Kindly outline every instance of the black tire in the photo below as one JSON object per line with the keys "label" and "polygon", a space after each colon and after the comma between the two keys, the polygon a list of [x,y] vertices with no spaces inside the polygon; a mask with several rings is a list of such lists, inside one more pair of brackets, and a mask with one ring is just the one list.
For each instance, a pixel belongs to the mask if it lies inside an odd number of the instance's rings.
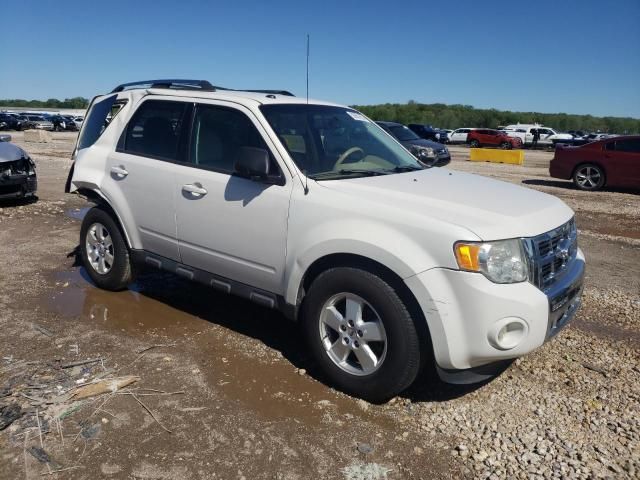
{"label": "black tire", "polygon": [[473,148],[478,148],[480,145],[479,141],[475,139],[470,142],[470,147]]}
{"label": "black tire", "polygon": [[[375,403],[387,400],[410,386],[418,374],[421,363],[421,351],[417,329],[409,310],[393,288],[381,278],[365,270],[349,267],[327,269],[315,279],[304,299],[301,311],[302,327],[308,343],[322,373],[334,387],[347,393]],[[375,371],[366,375],[358,375],[345,371],[332,360],[325,348],[320,330],[320,317],[325,303],[335,296],[342,293],[356,295],[365,300],[378,314],[386,335],[386,353]]]}
{"label": "black tire", "polygon": [[604,185],[606,180],[605,171],[599,166],[594,164],[586,163],[577,166],[572,177],[575,185],[578,189],[586,191],[595,191],[601,189]]}
{"label": "black tire", "polygon": [[[80,251],[83,263],[87,272],[95,284],[102,289],[113,291],[119,291],[124,289],[135,279],[129,250],[118,223],[107,210],[102,207],[98,206],[89,210],[83,220],[80,235]],[[87,248],[87,236],[91,227],[98,224],[103,226],[111,241],[111,247],[109,251],[113,257],[113,261],[106,273],[100,273],[91,263]]]}
{"label": "black tire", "polygon": [[500,143],[500,147],[505,150],[509,150],[512,149],[512,144],[509,142],[505,142],[507,141]]}

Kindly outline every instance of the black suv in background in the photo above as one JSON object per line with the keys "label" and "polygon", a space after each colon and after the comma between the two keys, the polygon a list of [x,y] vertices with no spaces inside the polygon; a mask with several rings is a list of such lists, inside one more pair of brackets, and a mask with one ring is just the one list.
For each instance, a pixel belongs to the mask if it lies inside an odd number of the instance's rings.
{"label": "black suv in background", "polygon": [[441,130],[437,129],[430,125],[416,124],[407,124],[408,128],[410,129],[421,138],[434,141],[439,141],[440,139],[439,134],[440,136]]}
{"label": "black suv in background", "polygon": [[422,162],[428,165],[437,166],[442,166],[450,163],[450,155],[446,146],[431,140],[421,138],[408,127],[399,123],[382,121],[377,122],[377,124],[394,137],[417,158]]}

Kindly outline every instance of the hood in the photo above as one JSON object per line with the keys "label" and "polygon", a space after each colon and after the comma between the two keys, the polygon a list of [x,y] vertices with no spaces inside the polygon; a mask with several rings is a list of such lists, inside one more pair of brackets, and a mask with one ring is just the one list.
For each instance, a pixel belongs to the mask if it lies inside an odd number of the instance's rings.
{"label": "hood", "polygon": [[19,147],[11,143],[5,142],[0,142],[0,163],[4,163],[18,160],[28,157],[27,153]]}
{"label": "hood", "polygon": [[400,216],[403,210],[433,218],[465,228],[485,241],[534,236],[551,230],[566,222],[573,216],[573,212],[564,202],[553,196],[527,188],[477,175],[454,171],[444,168],[432,168],[420,171],[372,177],[326,181],[320,182],[323,186],[355,197],[373,207],[378,203],[382,208],[391,205],[397,208]]}
{"label": "hood", "polygon": [[444,145],[427,139],[415,139],[417,140],[412,140],[400,142],[405,146],[412,145],[420,146],[424,147],[433,148],[434,150],[438,150],[444,148]]}

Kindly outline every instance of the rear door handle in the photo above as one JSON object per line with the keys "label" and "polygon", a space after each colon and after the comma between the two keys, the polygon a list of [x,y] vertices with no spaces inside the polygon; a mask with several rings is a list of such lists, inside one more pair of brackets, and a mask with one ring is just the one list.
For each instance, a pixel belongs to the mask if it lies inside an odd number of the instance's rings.
{"label": "rear door handle", "polygon": [[124,166],[120,165],[121,166],[112,166],[110,170],[111,172],[112,173],[118,176],[123,178],[127,176],[128,175],[128,171],[126,170]]}
{"label": "rear door handle", "polygon": [[194,196],[195,197],[200,197],[205,195],[209,192],[204,188],[203,188],[201,184],[197,183],[193,183],[195,184],[187,184],[182,186],[182,191],[190,194]]}

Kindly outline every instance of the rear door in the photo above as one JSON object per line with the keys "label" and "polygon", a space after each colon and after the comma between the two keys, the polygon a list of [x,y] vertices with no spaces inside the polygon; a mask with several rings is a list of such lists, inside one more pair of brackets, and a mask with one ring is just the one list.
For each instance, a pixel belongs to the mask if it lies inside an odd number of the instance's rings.
{"label": "rear door", "polygon": [[607,180],[607,185],[632,186],[640,187],[640,139],[625,139],[605,143],[604,148],[605,165]]}
{"label": "rear door", "polygon": [[143,249],[179,262],[179,252],[176,235],[174,178],[175,162],[183,158],[188,134],[188,119],[193,107],[189,102],[154,98],[145,100],[139,106],[122,133],[115,151],[109,154],[107,164],[107,175],[102,188],[112,197],[114,205],[120,205],[123,211],[120,215],[127,215],[137,232]]}
{"label": "rear door", "polygon": [[248,285],[277,294],[283,294],[283,278],[286,250],[287,222],[292,183],[286,179],[272,153],[269,178],[257,181],[234,174],[234,162],[240,147],[260,148],[273,152],[268,135],[247,108],[227,102],[213,102],[196,106],[188,152],[188,161],[177,165],[174,186],[176,202],[177,233],[182,263]]}

